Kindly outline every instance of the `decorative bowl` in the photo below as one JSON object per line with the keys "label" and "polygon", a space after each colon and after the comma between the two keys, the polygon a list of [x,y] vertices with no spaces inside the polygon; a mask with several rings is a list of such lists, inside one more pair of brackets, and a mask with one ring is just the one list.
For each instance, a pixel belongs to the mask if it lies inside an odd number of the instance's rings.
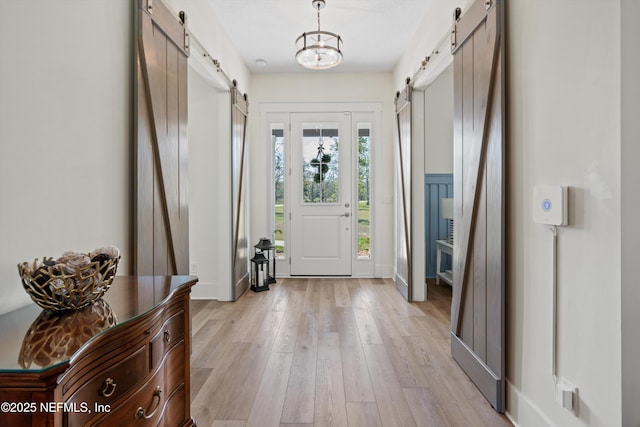
{"label": "decorative bowl", "polygon": [[55,261],[51,258],[46,258],[41,262],[37,259],[31,263],[25,262],[18,264],[18,270],[24,288],[34,302],[41,307],[56,312],[82,309],[102,297],[109,288],[114,278],[120,259],[120,251],[113,246],[98,249],[88,254],[82,254],[68,251]]}

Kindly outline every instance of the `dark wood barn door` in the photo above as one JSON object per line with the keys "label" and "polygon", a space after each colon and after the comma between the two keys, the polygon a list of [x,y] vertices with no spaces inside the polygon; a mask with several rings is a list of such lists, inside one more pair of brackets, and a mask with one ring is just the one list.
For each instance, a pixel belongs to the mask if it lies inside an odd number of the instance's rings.
{"label": "dark wood barn door", "polygon": [[452,355],[497,411],[504,412],[505,362],[505,285],[504,250],[505,246],[504,139],[504,70],[502,19],[503,2],[494,0],[476,0],[462,16],[457,16],[454,25],[454,201],[455,231],[451,344]]}
{"label": "dark wood barn door", "polygon": [[133,270],[135,274],[148,275],[189,274],[188,206],[187,187],[188,170],[187,135],[187,77],[188,37],[185,17],[177,18],[161,1],[137,0],[137,36],[136,127],[137,139],[135,151],[135,194],[134,253]]}
{"label": "dark wood barn door", "polygon": [[242,95],[235,86],[231,89],[232,109],[231,115],[232,121],[231,141],[232,189],[232,242],[233,246],[232,275],[233,290],[232,299],[236,300],[249,286],[248,258],[249,254],[247,206],[247,179],[248,175],[247,162],[247,143],[246,136],[247,132],[248,102],[247,97]]}

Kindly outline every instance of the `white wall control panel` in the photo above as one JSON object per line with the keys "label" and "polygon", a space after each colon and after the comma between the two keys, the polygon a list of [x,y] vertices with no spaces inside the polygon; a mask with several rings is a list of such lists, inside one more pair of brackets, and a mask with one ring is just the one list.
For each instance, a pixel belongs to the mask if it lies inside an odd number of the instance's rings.
{"label": "white wall control panel", "polygon": [[533,216],[534,222],[543,224],[561,226],[568,225],[568,188],[564,186],[535,186],[533,192]]}

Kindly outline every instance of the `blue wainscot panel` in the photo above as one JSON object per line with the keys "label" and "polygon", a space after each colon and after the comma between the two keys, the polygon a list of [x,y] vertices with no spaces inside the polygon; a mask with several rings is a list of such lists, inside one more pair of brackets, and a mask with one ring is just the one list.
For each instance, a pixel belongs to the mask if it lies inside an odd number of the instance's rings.
{"label": "blue wainscot panel", "polygon": [[[453,198],[453,174],[425,174],[424,186],[425,196],[425,220],[426,264],[426,278],[435,278],[437,269],[436,266],[436,249],[435,240],[448,239],[448,221],[441,217],[440,199],[445,198]],[[448,263],[445,268],[450,270],[451,267],[449,258],[444,262]]]}

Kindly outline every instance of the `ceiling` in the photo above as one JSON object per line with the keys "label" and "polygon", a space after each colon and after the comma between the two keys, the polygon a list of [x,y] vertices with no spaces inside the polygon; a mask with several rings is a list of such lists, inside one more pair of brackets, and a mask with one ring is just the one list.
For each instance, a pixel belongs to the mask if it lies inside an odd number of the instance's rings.
{"label": "ceiling", "polygon": [[[433,0],[326,0],[326,7],[321,10],[321,29],[339,34],[343,40],[343,62],[329,72],[355,72],[392,71],[394,67],[424,19]],[[251,72],[317,72],[303,69],[295,61],[295,41],[303,32],[317,30],[316,10],[312,7],[312,0],[208,0],[217,18]],[[260,66],[255,63],[259,59],[266,61],[266,65]]]}

